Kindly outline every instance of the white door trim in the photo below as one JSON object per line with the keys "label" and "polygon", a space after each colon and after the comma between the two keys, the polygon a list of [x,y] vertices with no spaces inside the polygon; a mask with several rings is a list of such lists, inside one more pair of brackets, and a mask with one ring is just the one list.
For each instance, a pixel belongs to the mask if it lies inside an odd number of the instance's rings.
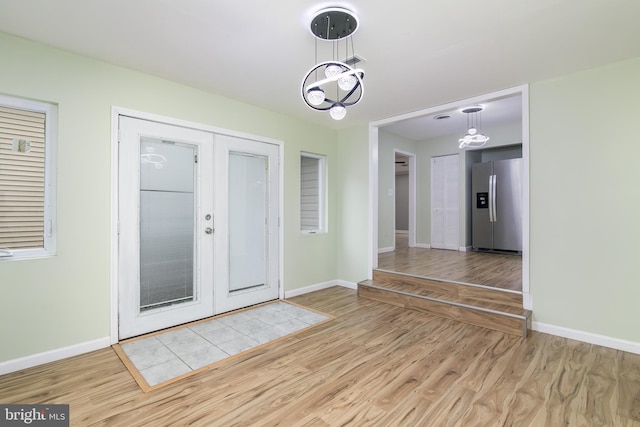
{"label": "white door trim", "polygon": [[[118,220],[119,204],[118,181],[119,167],[118,163],[119,117],[126,116],[134,118],[159,122],[218,134],[238,137],[278,145],[280,163],[279,170],[279,193],[284,196],[284,142],[276,139],[240,132],[225,129],[212,126],[141,111],[116,106],[112,106],[111,113],[111,178],[110,199],[111,203],[110,214],[110,336],[111,345],[118,342],[118,273],[119,269],[118,260]],[[279,234],[279,298],[284,300],[284,249],[283,245],[284,239],[284,197],[280,197],[279,206],[280,221]]]}

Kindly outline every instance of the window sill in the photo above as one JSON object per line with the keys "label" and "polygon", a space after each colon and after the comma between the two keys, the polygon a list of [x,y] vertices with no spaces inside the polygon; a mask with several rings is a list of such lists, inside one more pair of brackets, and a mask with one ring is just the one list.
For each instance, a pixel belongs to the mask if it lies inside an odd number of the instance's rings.
{"label": "window sill", "polygon": [[0,253],[0,263],[10,261],[28,260],[46,258],[50,258],[55,257],[56,253],[43,250],[18,250],[10,251],[8,255],[5,251],[7,250],[2,250]]}

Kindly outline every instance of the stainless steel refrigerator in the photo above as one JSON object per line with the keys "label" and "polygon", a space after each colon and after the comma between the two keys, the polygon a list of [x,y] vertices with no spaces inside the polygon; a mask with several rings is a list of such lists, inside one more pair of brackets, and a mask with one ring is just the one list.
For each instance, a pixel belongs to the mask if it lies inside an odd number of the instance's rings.
{"label": "stainless steel refrigerator", "polygon": [[511,159],[472,164],[472,246],[474,250],[522,251],[522,159]]}

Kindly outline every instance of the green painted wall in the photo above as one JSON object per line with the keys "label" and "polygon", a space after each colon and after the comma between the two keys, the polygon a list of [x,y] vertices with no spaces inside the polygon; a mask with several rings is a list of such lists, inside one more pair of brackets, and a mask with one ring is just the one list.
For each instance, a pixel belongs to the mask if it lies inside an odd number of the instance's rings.
{"label": "green painted wall", "polygon": [[[284,141],[284,269],[285,291],[337,279],[337,270],[337,148],[335,131],[158,78],[100,62],[0,33],[0,93],[56,103],[59,107],[58,140],[57,257],[0,262],[0,326],[0,362],[107,337],[110,333],[110,197],[111,175],[110,155],[112,106],[123,107]],[[328,233],[314,236],[299,236],[299,160],[300,150],[326,154],[328,166]]]}
{"label": "green painted wall", "polygon": [[640,237],[640,144],[638,136],[638,118],[640,114],[640,58],[631,60],[530,85],[530,114],[531,268],[530,281],[534,307],[534,320],[541,322],[640,343],[640,258],[638,248]]}
{"label": "green painted wall", "polygon": [[369,156],[368,126],[362,125],[339,131],[338,136],[338,173],[337,177],[338,217],[338,246],[337,250],[338,278],[349,283],[356,283],[367,278],[370,273],[368,244],[370,237],[368,214],[370,201],[368,184],[369,180]]}
{"label": "green painted wall", "polygon": [[[109,336],[109,272],[110,159],[110,113],[113,105],[273,138],[284,141],[285,207],[283,222],[285,237],[285,290],[339,279],[354,283],[368,276],[369,207],[368,128],[364,125],[337,132],[236,101],[0,33],[0,93],[53,102],[59,104],[58,191],[58,253],[57,257],[0,262],[0,319],[0,362]],[[640,110],[640,58],[530,85],[531,288],[535,321],[640,343],[640,330],[637,326],[640,275],[636,244],[640,234],[640,190],[640,169],[636,165],[640,150],[635,134]],[[298,231],[299,151],[327,154],[329,173],[328,197],[329,231],[326,235],[301,236]]]}

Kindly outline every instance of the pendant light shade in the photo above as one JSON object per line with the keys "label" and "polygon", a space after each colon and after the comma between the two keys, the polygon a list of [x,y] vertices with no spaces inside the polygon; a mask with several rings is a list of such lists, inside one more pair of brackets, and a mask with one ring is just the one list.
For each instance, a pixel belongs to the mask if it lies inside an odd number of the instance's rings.
{"label": "pendant light shade", "polygon": [[311,105],[316,106],[321,105],[325,100],[325,95],[324,90],[319,87],[312,87],[307,91],[307,95],[306,98]]}
{"label": "pendant light shade", "polygon": [[345,117],[347,112],[345,107],[344,104],[337,102],[338,103],[334,103],[330,109],[330,116],[335,120],[341,120]]}
{"label": "pendant light shade", "polygon": [[349,91],[353,89],[356,85],[358,82],[356,77],[350,74],[346,74],[348,75],[341,75],[338,80],[338,85],[341,89],[345,91]]}
{"label": "pendant light shade", "polygon": [[463,137],[459,139],[459,149],[470,148],[476,148],[484,146],[489,139],[489,137],[479,132],[478,128],[480,127],[480,112],[485,108],[481,106],[473,106],[459,110],[463,113],[467,115],[467,132]]}
{"label": "pendant light shade", "polygon": [[[362,82],[364,71],[353,67],[354,60],[362,61],[353,54],[353,42],[352,37],[358,26],[358,19],[352,12],[346,9],[336,7],[324,9],[316,13],[312,19],[310,26],[311,32],[315,38],[315,45],[316,65],[309,70],[302,82],[301,88],[303,100],[311,108],[318,111],[329,111],[331,117],[335,120],[341,120],[346,116],[347,108],[356,104],[362,99],[364,90]],[[332,59],[318,63],[318,41],[331,43]],[[349,40],[351,42],[352,58],[341,61],[337,59],[340,49],[340,45],[344,40],[345,53],[348,53]]]}
{"label": "pendant light shade", "polygon": [[332,63],[331,63],[325,67],[325,76],[328,78],[332,78],[332,77],[340,75],[342,73],[342,69],[339,65]]}

